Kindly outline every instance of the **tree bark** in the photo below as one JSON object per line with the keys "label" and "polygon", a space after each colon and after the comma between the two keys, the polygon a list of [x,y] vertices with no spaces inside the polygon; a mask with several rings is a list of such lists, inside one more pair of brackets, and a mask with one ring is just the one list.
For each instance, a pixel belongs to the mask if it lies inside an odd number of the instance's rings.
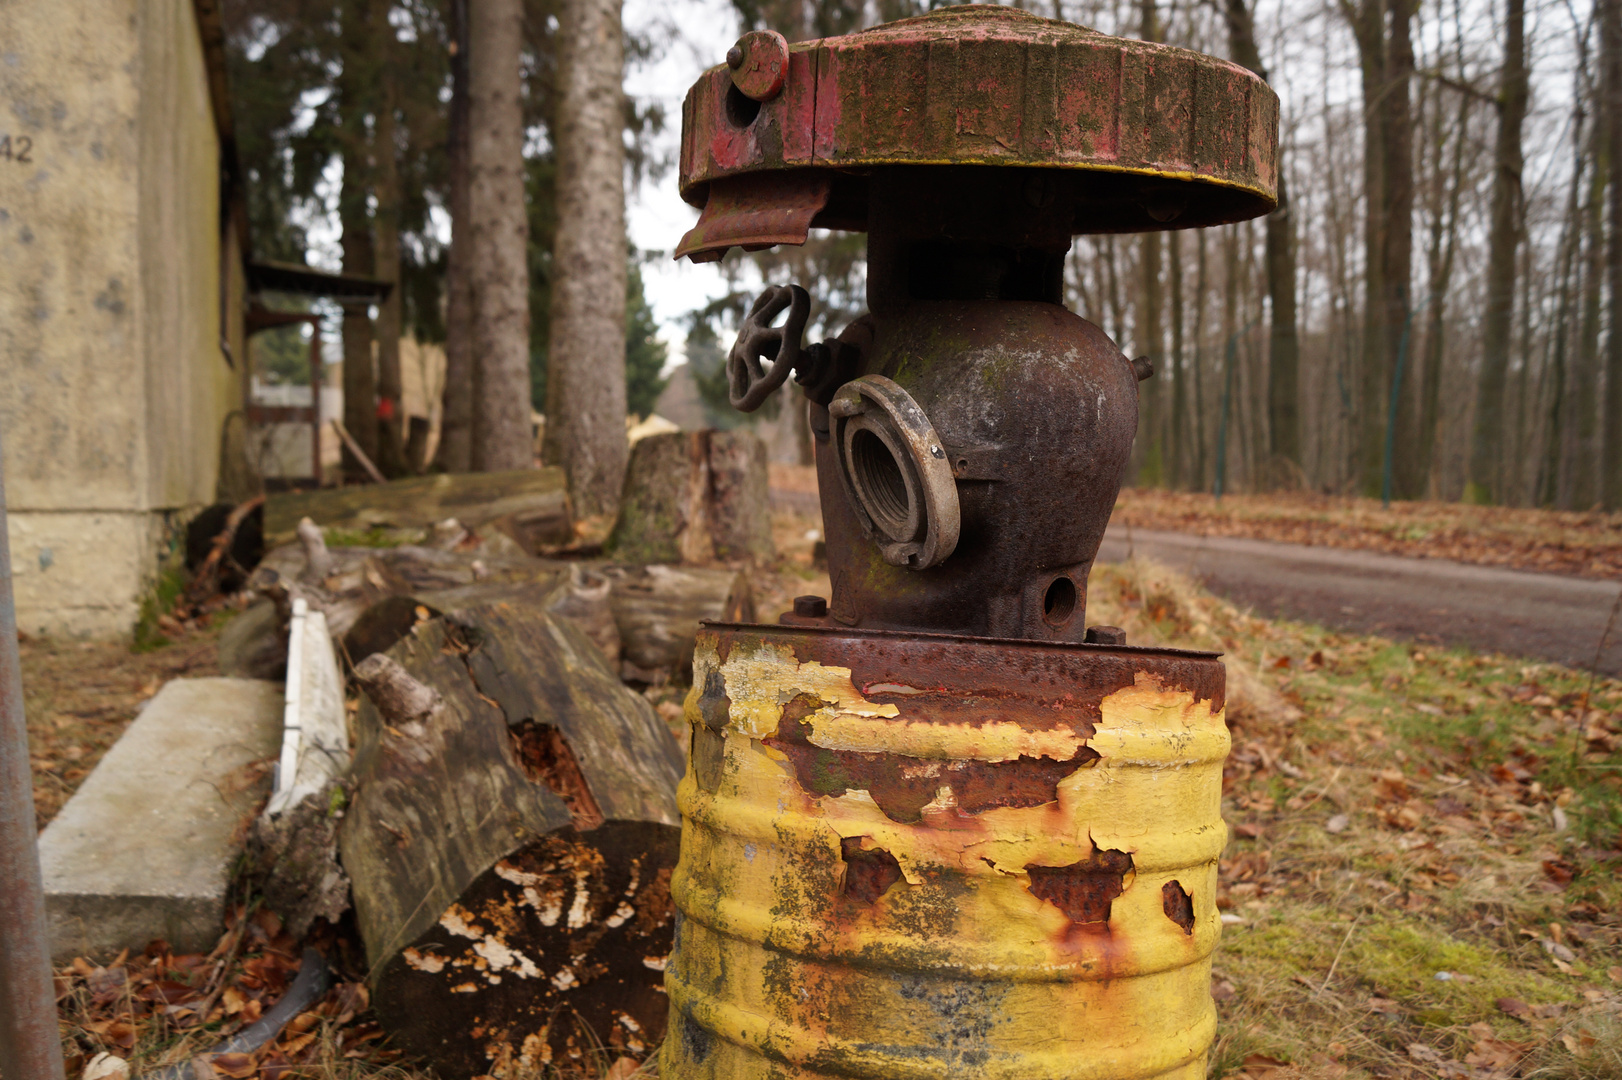
{"label": "tree bark", "polygon": [[[1140,301],[1136,321],[1136,352],[1148,358],[1158,376],[1139,384],[1141,416],[1137,449],[1137,483],[1146,486],[1163,486],[1166,480],[1164,419],[1163,412],[1164,327],[1162,320],[1160,281],[1163,238],[1159,232],[1149,232],[1140,239]],[[1155,0],[1141,0],[1139,33],[1143,41],[1159,41],[1161,36]]]}
{"label": "tree bark", "polygon": [[529,399],[529,331],[527,241],[528,226],[522,154],[524,134],[520,96],[523,0],[477,0],[469,9],[469,207],[474,330],[473,467],[481,472],[533,467]]}
{"label": "tree bark", "polygon": [[1185,362],[1184,335],[1185,320],[1182,269],[1182,241],[1180,232],[1169,233],[1168,283],[1170,298],[1171,346],[1169,359],[1172,393],[1168,455],[1168,480],[1170,488],[1177,490],[1185,486],[1188,472],[1188,437],[1187,366]]}
{"label": "tree bark", "polygon": [[547,424],[557,426],[562,457],[577,509],[584,515],[612,513],[617,505],[629,453],[626,439],[625,328],[626,263],[623,178],[623,45],[619,0],[563,0],[558,33],[560,89],[556,127],[558,229],[554,245],[549,385],[555,380],[557,408]]}
{"label": "tree bark", "polygon": [[357,926],[367,949],[375,1009],[399,1047],[429,1059],[443,1076],[505,1075],[591,1050],[593,1042],[636,1057],[657,1043],[666,1013],[658,961],[669,952],[674,921],[668,886],[680,833],[674,795],[683,762],[674,738],[641,697],[622,686],[591,643],[572,626],[533,607],[494,603],[448,613],[421,625],[387,652],[363,660],[354,673],[368,697],[356,719],[361,743],[353,773],[354,795],[339,831],[341,861],[352,882]]}
{"label": "tree bark", "polygon": [[1610,294],[1611,314],[1605,349],[1605,380],[1602,441],[1599,474],[1599,500],[1610,511],[1622,507],[1622,182],[1618,182],[1617,163],[1622,161],[1622,0],[1600,0],[1603,86],[1601,116],[1611,178],[1608,195],[1610,227],[1606,252],[1606,273]]}
{"label": "tree bark", "polygon": [[451,61],[452,82],[447,157],[449,210],[452,220],[452,238],[447,257],[446,284],[446,371],[442,400],[441,433],[437,455],[440,466],[447,472],[468,472],[472,467],[473,312],[469,201],[469,0],[450,0],[450,28],[454,50]]}
{"label": "tree bark", "polygon": [[650,436],[637,442],[626,476],[618,517],[607,548],[618,559],[638,563],[704,563],[716,558],[766,561],[773,553],[768,500],[767,457],[764,444],[750,431],[679,432]]}
{"label": "tree bark", "polygon": [[397,119],[396,53],[394,32],[388,21],[389,0],[373,0],[372,24],[376,29],[372,38],[378,82],[373,147],[375,259],[374,276],[392,285],[389,295],[379,303],[376,325],[377,403],[377,451],[372,458],[386,477],[393,479],[409,474],[404,452],[400,344],[403,305],[400,288],[400,224],[402,196],[397,155]]}
{"label": "tree bark", "polygon": [[[352,0],[342,8],[344,32],[341,48],[342,69],[337,79],[340,117],[339,143],[343,157],[343,176],[339,200],[343,272],[358,276],[371,276],[375,271],[375,249],[368,203],[370,191],[370,144],[366,125],[375,73],[368,64],[367,45],[371,32],[369,10],[364,0]],[[373,351],[374,332],[367,302],[344,304],[342,326],[343,359],[344,425],[364,453],[373,460],[376,456],[376,385]],[[365,482],[368,473],[347,447],[343,449],[345,477]]]}
{"label": "tree bark", "polygon": [[1603,286],[1605,273],[1604,201],[1610,173],[1605,118],[1601,115],[1593,133],[1595,157],[1585,209],[1581,312],[1571,390],[1565,410],[1561,468],[1557,491],[1557,504],[1560,508],[1586,510],[1598,500],[1598,448],[1599,426],[1597,409]]}
{"label": "tree bark", "polygon": [[1366,122],[1365,147],[1365,304],[1359,402],[1359,484],[1365,494],[1377,495],[1380,489],[1394,365],[1408,321],[1411,265],[1412,165],[1412,124],[1409,87],[1414,68],[1410,28],[1415,0],[1360,0],[1354,7],[1350,0],[1340,0],[1358,44]]}
{"label": "tree bark", "polygon": [[[1298,473],[1302,464],[1299,409],[1299,362],[1300,350],[1297,321],[1295,236],[1286,180],[1282,168],[1278,180],[1278,206],[1265,222],[1266,272],[1270,311],[1270,325],[1267,388],[1268,443],[1270,456],[1288,463]],[[1252,12],[1243,0],[1226,0],[1224,11],[1234,60],[1266,80],[1268,74],[1260,59]]]}
{"label": "tree bark", "polygon": [[1507,0],[1507,33],[1498,105],[1499,123],[1495,148],[1482,352],[1465,500],[1478,503],[1503,502],[1507,492],[1504,452],[1506,437],[1505,394],[1514,315],[1522,197],[1522,129],[1528,94],[1524,39],[1524,0]]}

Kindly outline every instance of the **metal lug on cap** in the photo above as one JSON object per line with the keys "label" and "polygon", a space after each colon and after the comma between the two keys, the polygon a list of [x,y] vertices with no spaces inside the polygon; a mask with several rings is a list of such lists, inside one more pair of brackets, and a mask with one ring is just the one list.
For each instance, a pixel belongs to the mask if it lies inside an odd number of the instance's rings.
{"label": "metal lug on cap", "polygon": [[796,616],[811,618],[821,618],[826,616],[828,608],[826,597],[812,595],[795,597],[793,604],[793,611]]}
{"label": "metal lug on cap", "polygon": [[781,34],[770,30],[756,30],[743,35],[727,54],[727,62],[732,71],[732,82],[740,93],[758,102],[770,101],[781,93],[788,68],[789,50],[787,41]]}
{"label": "metal lug on cap", "polygon": [[1111,626],[1100,625],[1088,627],[1085,633],[1085,642],[1092,644],[1121,646],[1126,644],[1126,633],[1122,628]]}

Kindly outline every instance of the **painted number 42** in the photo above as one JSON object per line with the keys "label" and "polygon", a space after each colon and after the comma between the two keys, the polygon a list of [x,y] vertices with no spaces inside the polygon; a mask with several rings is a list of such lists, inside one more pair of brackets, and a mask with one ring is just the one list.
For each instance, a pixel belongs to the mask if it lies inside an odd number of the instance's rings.
{"label": "painted number 42", "polygon": [[27,135],[18,136],[14,139],[9,135],[0,136],[0,160],[13,161],[19,163],[31,163],[32,139]]}

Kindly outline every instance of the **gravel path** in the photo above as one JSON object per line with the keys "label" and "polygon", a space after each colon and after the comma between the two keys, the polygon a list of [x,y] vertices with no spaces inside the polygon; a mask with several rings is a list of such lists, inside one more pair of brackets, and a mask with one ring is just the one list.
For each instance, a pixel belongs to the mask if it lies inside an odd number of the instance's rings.
{"label": "gravel path", "polygon": [[1134,552],[1186,572],[1213,591],[1268,616],[1284,616],[1338,628],[1555,661],[1574,668],[1589,669],[1598,655],[1600,672],[1622,677],[1622,590],[1616,583],[1377,553],[1237,538],[1206,538],[1111,525],[1100,552],[1099,561],[1120,561]]}

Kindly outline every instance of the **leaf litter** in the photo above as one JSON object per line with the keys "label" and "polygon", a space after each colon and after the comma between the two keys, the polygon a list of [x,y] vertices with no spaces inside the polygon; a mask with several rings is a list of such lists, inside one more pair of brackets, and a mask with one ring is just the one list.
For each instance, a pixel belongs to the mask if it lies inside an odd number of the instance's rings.
{"label": "leaf litter", "polygon": [[1401,502],[1385,508],[1379,500],[1302,492],[1212,495],[1151,489],[1123,489],[1111,518],[1114,525],[1206,536],[1234,537],[1363,550],[1610,580],[1622,580],[1622,513],[1574,512],[1433,502]]}
{"label": "leaf litter", "polygon": [[[1219,868],[1223,938],[1214,959],[1213,990],[1220,1017],[1209,1075],[1237,1080],[1359,1080],[1377,1077],[1581,1080],[1622,1074],[1622,683],[1551,665],[1425,647],[1254,618],[1163,567],[1141,560],[1096,568],[1089,589],[1089,622],[1123,626],[1132,642],[1221,649],[1229,671],[1228,716],[1235,744],[1224,775],[1223,810],[1232,834]],[[235,906],[217,946],[208,955],[175,955],[162,943],[97,964],[81,959],[58,972],[57,985],[70,1078],[112,1080],[188,1062],[200,1078],[414,1078],[429,1075],[391,1050],[368,1008],[362,952],[349,931],[320,924],[313,941],[294,941],[270,912],[245,903]],[[307,943],[322,949],[335,969],[332,988],[270,1043],[253,1053],[206,1058],[205,1051],[258,1017],[286,992]],[[63,713],[110,693],[109,724],[118,730],[162,681],[135,668],[75,706],[59,687],[38,691],[40,668],[77,668],[71,647],[27,643],[24,678],[50,737]],[[827,584],[802,514],[777,514],[781,558],[754,576],[765,605]],[[178,674],[210,673],[212,631],[183,628],[174,656]],[[640,1076],[652,1067],[603,1054],[581,1063],[564,1077]],[[73,785],[51,743],[34,763]],[[684,687],[666,686],[660,700],[679,700]]]}

